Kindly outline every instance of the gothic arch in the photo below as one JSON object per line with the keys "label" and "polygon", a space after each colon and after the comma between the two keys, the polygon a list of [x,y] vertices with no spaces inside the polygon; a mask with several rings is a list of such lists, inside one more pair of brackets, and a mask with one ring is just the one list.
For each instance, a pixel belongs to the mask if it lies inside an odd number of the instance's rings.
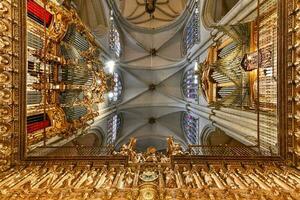
{"label": "gothic arch", "polygon": [[212,125],[206,125],[203,129],[200,135],[199,140],[199,144],[202,145],[216,146],[223,145],[230,145],[234,146],[238,145],[242,145],[240,142],[234,139],[229,136],[222,130]]}
{"label": "gothic arch", "polygon": [[204,0],[204,4],[202,12],[202,17],[203,23],[205,27],[210,28],[218,24],[226,14],[228,14],[231,9],[240,1],[238,0]]}

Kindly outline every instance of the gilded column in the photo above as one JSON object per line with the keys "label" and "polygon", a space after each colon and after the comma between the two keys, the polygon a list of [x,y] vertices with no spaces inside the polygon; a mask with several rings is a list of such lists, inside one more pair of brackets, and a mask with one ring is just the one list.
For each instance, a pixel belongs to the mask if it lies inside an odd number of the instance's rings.
{"label": "gilded column", "polygon": [[0,172],[6,169],[10,166],[12,159],[12,155],[16,155],[17,151],[16,147],[20,128],[20,120],[18,116],[22,113],[20,109],[19,99],[21,99],[20,93],[22,88],[19,87],[22,80],[22,75],[25,69],[23,66],[24,48],[25,40],[21,40],[21,36],[25,38],[24,33],[22,30],[24,17],[25,12],[24,11],[25,7],[24,0],[2,0],[0,3]]}

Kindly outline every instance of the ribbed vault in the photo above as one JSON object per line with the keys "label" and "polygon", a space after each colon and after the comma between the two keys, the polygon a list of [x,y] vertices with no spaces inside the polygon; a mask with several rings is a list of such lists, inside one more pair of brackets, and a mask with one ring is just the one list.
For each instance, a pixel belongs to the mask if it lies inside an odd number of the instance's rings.
{"label": "ribbed vault", "polygon": [[[109,42],[110,14],[113,14],[113,20],[116,25],[121,36],[121,45],[122,49],[121,56],[115,60],[117,65],[118,71],[122,78],[123,86],[122,100],[116,105],[112,105],[107,108],[100,108],[105,110],[103,116],[97,118],[93,127],[102,129],[104,145],[107,134],[107,119],[112,114],[121,114],[122,118],[122,125],[115,142],[116,147],[119,148],[123,144],[128,142],[131,137],[138,138],[137,151],[145,151],[148,147],[153,146],[162,151],[166,149],[166,137],[171,136],[184,147],[187,147],[187,137],[183,131],[182,126],[182,120],[183,112],[190,111],[191,104],[198,103],[184,97],[181,90],[183,74],[189,69],[193,67],[194,63],[190,61],[190,55],[185,55],[183,47],[183,37],[184,29],[190,17],[190,9],[193,9],[194,1],[182,0],[158,0],[156,10],[153,14],[154,18],[149,18],[149,14],[145,12],[144,0],[127,0],[107,1],[93,0],[89,1],[75,0],[76,5],[78,6],[79,14],[86,24],[90,27],[104,51],[103,55],[107,61],[110,57]],[[200,117],[199,128],[201,131],[204,126],[211,123],[210,121]],[[224,133],[220,134],[210,134],[207,140],[212,140],[212,137],[223,137]],[[196,113],[202,116],[207,117],[205,113]],[[98,10],[103,10],[100,16]],[[109,12],[111,8],[113,12]]]}
{"label": "ribbed vault", "polygon": [[187,0],[156,0],[156,6],[155,11],[151,17],[149,15],[145,10],[145,0],[116,0],[116,4],[123,17],[131,23],[137,26],[147,28],[156,28],[167,25],[173,21],[180,16],[186,5]]}
{"label": "ribbed vault", "polygon": [[184,69],[189,63],[184,59],[181,46],[182,38],[183,22],[173,28],[171,27],[167,30],[159,32],[143,32],[123,25],[121,21],[118,21],[125,39],[123,44],[124,48],[119,63],[120,70],[121,70],[124,83],[124,89],[122,102],[117,107],[118,113],[121,113],[123,117],[123,126],[116,142],[117,147],[127,142],[132,137],[138,138],[137,149],[143,152],[148,146],[153,146],[160,150],[165,150],[166,137],[172,135],[176,141],[186,147],[186,140],[181,127],[181,118],[182,112],[186,111],[186,104],[181,92],[181,80]]}

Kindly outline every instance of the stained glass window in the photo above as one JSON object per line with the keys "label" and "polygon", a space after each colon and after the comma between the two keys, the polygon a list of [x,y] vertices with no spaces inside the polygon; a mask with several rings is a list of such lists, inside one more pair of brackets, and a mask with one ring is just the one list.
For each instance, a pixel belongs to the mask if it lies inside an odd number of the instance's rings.
{"label": "stained glass window", "polygon": [[198,100],[198,77],[195,73],[194,69],[190,69],[186,71],[183,78],[182,88],[184,96],[188,99],[192,99],[196,101]]}
{"label": "stained glass window", "polygon": [[109,40],[110,51],[117,57],[120,57],[121,51],[120,35],[116,25],[113,17],[113,13],[111,13],[110,21],[110,25]]}
{"label": "stained glass window", "polygon": [[183,114],[183,129],[187,139],[190,145],[191,144],[198,144],[198,119],[195,117],[186,112],[186,113]]}
{"label": "stained glass window", "polygon": [[118,132],[119,133],[121,125],[121,115],[113,114],[115,115],[110,116],[107,121],[107,144],[114,144],[116,140],[117,136]]}
{"label": "stained glass window", "polygon": [[108,95],[109,102],[112,103],[116,103],[121,100],[122,92],[123,87],[122,84],[121,78],[119,74],[115,72],[114,75],[114,79],[115,85],[112,92],[111,90]]}
{"label": "stained glass window", "polygon": [[200,41],[200,37],[199,20],[199,9],[196,3],[196,7],[193,13],[184,30],[183,40],[184,54],[186,54],[189,49],[193,47],[194,44]]}

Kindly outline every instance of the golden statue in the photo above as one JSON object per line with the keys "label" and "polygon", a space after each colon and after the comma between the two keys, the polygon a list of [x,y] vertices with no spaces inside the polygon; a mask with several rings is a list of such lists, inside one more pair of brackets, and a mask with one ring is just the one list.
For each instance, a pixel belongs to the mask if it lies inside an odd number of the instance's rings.
{"label": "golden statue", "polygon": [[182,148],[179,143],[175,143],[174,140],[173,136],[169,136],[167,139],[167,153],[169,156],[174,155],[183,155],[184,153],[182,149]]}

